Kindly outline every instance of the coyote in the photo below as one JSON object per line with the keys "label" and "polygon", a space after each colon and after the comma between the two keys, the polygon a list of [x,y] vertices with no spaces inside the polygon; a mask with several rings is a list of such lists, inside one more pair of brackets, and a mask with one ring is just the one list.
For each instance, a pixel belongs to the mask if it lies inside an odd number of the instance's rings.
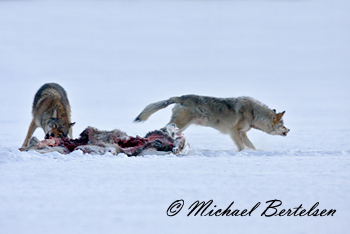
{"label": "coyote", "polygon": [[52,137],[57,137],[66,138],[69,132],[70,138],[73,138],[72,133],[72,127],[75,123],[71,123],[71,114],[70,105],[68,101],[67,95],[65,91],[59,84],[53,83],[47,83],[42,86],[37,92],[34,99],[32,110],[33,118],[29,127],[26,137],[22,146],[22,148],[27,146],[29,140],[33,134],[35,130],[39,127],[43,128],[45,135],[45,139]]}
{"label": "coyote", "polygon": [[192,124],[194,124],[211,127],[225,134],[229,134],[240,152],[246,147],[256,150],[256,148],[248,138],[246,132],[253,128],[257,129],[272,135],[277,135],[286,136],[290,130],[284,126],[282,118],[285,112],[277,113],[275,109],[270,109],[265,105],[254,99],[249,97],[227,98],[220,98],[192,95],[185,95],[178,97],[173,97],[166,100],[150,104],[140,113],[134,121],[137,122],[145,121],[154,113],[161,109],[165,108],[169,105],[176,103],[172,110],[173,114],[169,123],[175,123],[181,133],[183,131]]}

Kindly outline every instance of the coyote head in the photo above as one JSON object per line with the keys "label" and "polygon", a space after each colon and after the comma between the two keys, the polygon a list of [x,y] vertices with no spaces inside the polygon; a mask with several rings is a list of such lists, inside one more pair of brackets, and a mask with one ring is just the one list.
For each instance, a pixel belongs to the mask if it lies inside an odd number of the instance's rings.
{"label": "coyote head", "polygon": [[287,136],[287,133],[291,130],[287,128],[284,125],[282,118],[285,112],[286,111],[284,111],[280,113],[276,113],[276,110],[274,109],[275,114],[272,119],[272,131],[268,132],[270,133],[268,134],[275,135]]}
{"label": "coyote head", "polygon": [[53,137],[66,138],[68,135],[70,128],[76,123],[63,123],[60,119],[54,118],[51,119],[47,121],[45,128],[45,139],[50,138],[48,137]]}

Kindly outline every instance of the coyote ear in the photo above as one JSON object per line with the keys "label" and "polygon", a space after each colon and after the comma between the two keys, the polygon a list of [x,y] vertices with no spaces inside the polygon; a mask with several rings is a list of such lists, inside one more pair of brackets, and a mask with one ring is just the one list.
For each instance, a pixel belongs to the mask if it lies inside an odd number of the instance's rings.
{"label": "coyote ear", "polygon": [[74,123],[69,123],[69,127],[73,127],[71,126],[75,125],[76,122],[72,122]]}
{"label": "coyote ear", "polygon": [[281,120],[285,112],[285,111],[282,112],[277,114],[277,120]]}

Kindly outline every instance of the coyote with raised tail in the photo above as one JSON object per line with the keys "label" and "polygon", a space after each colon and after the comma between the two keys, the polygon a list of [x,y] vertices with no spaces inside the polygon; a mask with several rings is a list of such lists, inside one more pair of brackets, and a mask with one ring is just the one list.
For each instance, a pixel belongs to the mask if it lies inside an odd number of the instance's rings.
{"label": "coyote with raised tail", "polygon": [[176,104],[172,110],[173,113],[169,122],[176,124],[180,131],[183,131],[192,124],[194,124],[211,127],[225,134],[229,134],[236,145],[239,151],[245,149],[245,146],[252,149],[257,150],[248,138],[246,132],[253,128],[257,129],[272,135],[277,135],[286,136],[290,129],[285,127],[282,118],[285,112],[277,113],[275,109],[270,109],[265,105],[254,99],[249,97],[227,98],[220,98],[192,95],[185,95],[178,97],[172,97],[166,100],[150,104],[136,117],[135,122],[145,121],[154,113],[172,104]]}
{"label": "coyote with raised tail", "polygon": [[30,124],[26,137],[22,146],[22,148],[26,147],[30,138],[33,134],[36,128],[40,127],[44,130],[45,138],[54,137],[66,138],[69,133],[70,138],[73,138],[72,133],[72,127],[75,123],[71,123],[71,109],[66,92],[59,84],[53,83],[47,83],[40,88],[35,95],[32,108],[32,112],[33,118]]}

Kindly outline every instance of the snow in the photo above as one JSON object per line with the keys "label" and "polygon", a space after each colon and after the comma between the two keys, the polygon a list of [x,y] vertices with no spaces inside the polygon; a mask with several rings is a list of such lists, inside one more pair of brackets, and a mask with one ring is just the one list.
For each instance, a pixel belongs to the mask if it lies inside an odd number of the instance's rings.
{"label": "snow", "polygon": [[[350,5],[349,1],[305,1],[68,1],[0,1],[0,8],[0,111],[0,233],[207,233],[230,232],[253,233],[347,233],[349,228],[350,154],[349,95],[350,53]],[[31,107],[35,92],[46,82],[57,82],[66,89],[72,108],[72,120],[76,122],[73,133],[74,138],[89,125],[104,130],[120,129],[133,136],[143,136],[149,131],[163,127],[170,120],[171,106],[155,114],[144,123],[132,123],[134,119],[147,104],[179,95],[192,94],[222,97],[250,96],[279,111],[287,110],[283,121],[291,131],[287,137],[272,136],[255,130],[248,131],[248,136],[258,150],[237,152],[231,139],[210,128],[192,126],[183,133],[192,147],[186,156],[150,154],[140,157],[128,157],[124,155],[83,155],[78,151],[68,155],[56,153],[19,152],[31,120]],[[334,216],[318,217],[265,217],[260,215],[273,199],[282,200],[280,209],[292,209],[301,205],[308,211],[317,201],[320,209],[336,209]],[[262,204],[248,217],[229,217],[187,216],[190,205],[197,201],[213,201],[212,208],[226,209],[234,200],[233,209],[251,209],[257,202]],[[176,215],[170,218],[166,213],[170,205],[178,199],[184,199],[184,208]],[[38,128],[34,134],[41,140],[45,135]]]}

